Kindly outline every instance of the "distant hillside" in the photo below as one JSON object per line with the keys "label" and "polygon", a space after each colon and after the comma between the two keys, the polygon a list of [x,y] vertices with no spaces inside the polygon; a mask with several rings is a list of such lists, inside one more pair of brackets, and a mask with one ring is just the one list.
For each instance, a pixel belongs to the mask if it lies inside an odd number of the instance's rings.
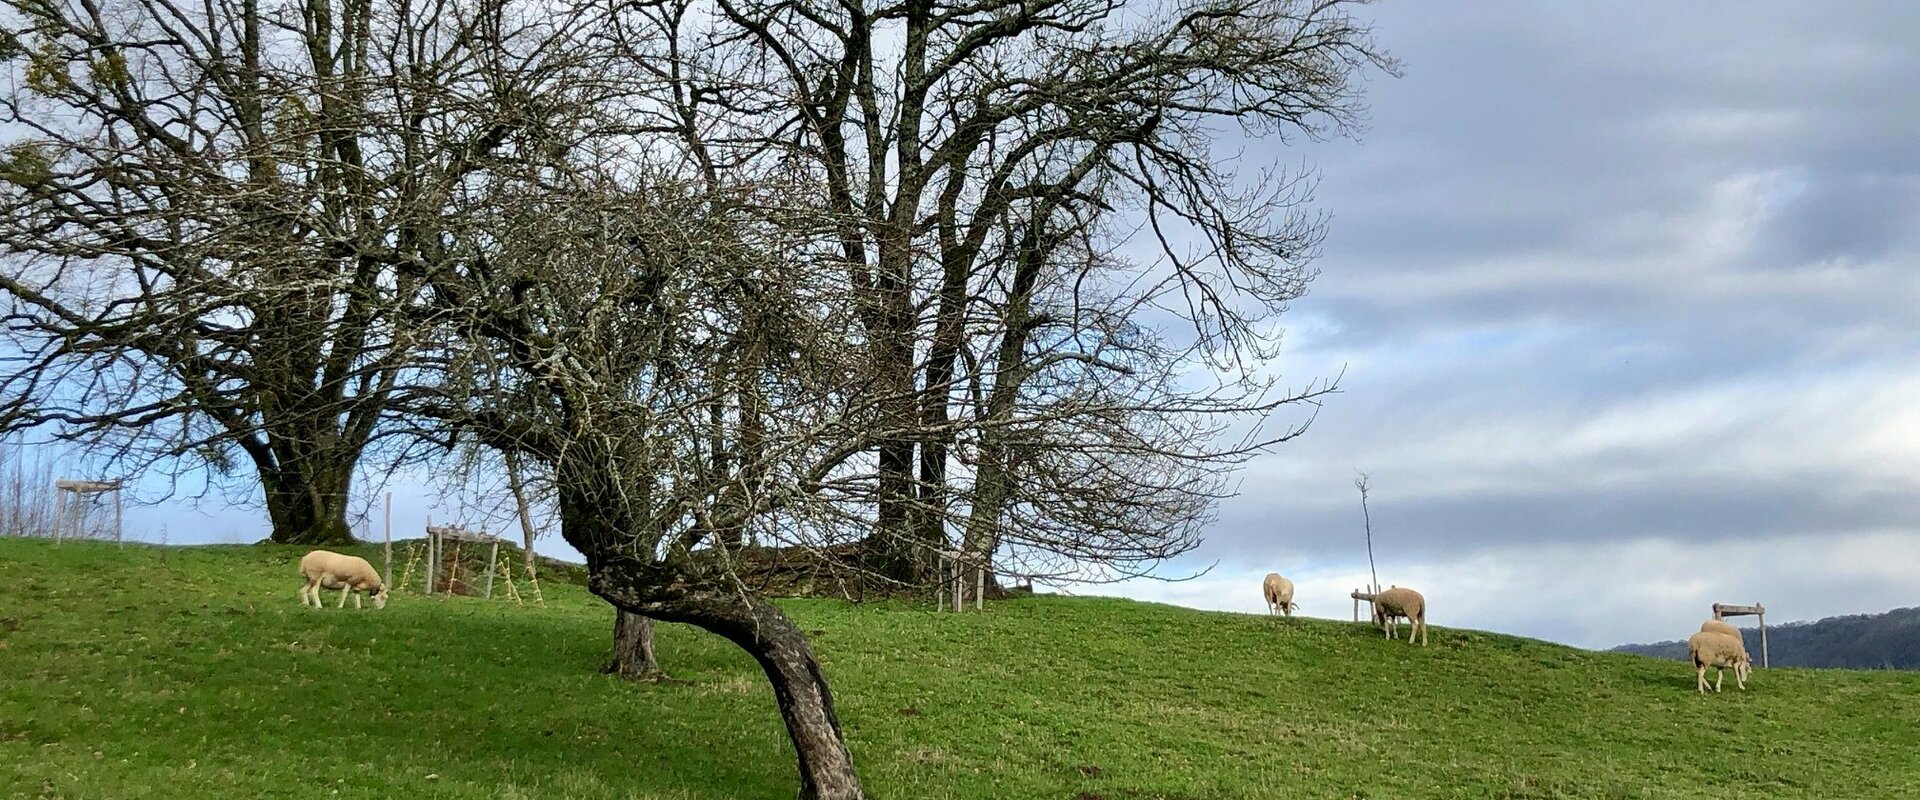
{"label": "distant hillside", "polygon": [[[1838,616],[1811,622],[1796,622],[1768,627],[1768,647],[1773,666],[1830,668],[1920,670],[1920,608],[1901,608],[1881,614]],[[1629,644],[1616,647],[1613,651],[1680,660],[1687,657],[1686,641],[1665,641],[1651,644]],[[1758,659],[1760,651],[1759,632],[1750,619],[1742,618],[1739,622],[1749,649]]]}

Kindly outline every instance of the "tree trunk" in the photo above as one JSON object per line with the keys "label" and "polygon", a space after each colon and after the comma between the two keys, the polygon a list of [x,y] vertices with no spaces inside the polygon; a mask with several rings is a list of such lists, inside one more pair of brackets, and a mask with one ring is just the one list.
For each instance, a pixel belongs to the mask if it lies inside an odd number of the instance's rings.
{"label": "tree trunk", "polygon": [[763,599],[724,591],[676,592],[665,598],[647,599],[660,591],[657,574],[652,580],[595,568],[589,589],[622,609],[656,619],[690,624],[723,637],[750,653],[761,666],[773,688],[796,755],[800,782],[799,800],[865,800],[841,727],[827,681],[804,633],[777,607]]}
{"label": "tree trunk", "polygon": [[658,665],[654,645],[654,621],[646,616],[616,609],[612,655],[610,661],[601,672],[635,680],[654,681],[668,680],[669,676]]}
{"label": "tree trunk", "polygon": [[782,615],[782,630],[763,638],[764,646],[749,648],[772,684],[797,757],[801,783],[799,800],[862,800],[864,796],[835,712],[830,689],[806,638]]}
{"label": "tree trunk", "polygon": [[351,467],[300,473],[262,470],[262,483],[272,529],[270,537],[274,543],[309,545],[347,545],[355,542],[346,518]]}

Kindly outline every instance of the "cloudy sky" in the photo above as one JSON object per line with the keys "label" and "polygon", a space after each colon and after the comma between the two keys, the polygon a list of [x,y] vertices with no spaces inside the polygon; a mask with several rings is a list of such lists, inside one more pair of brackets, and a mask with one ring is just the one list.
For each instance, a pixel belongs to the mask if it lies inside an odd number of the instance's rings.
{"label": "cloudy sky", "polygon": [[[1091,589],[1206,608],[1258,611],[1260,575],[1275,569],[1295,578],[1306,615],[1347,617],[1346,593],[1367,580],[1354,470],[1369,471],[1380,580],[1425,591],[1434,624],[1494,629],[1592,647],[1685,636],[1715,602],[1765,602],[1779,621],[1920,605],[1920,206],[1920,5],[1781,2],[1550,4],[1396,0],[1367,8],[1383,45],[1406,63],[1404,77],[1370,79],[1371,125],[1360,140],[1250,149],[1249,159],[1318,167],[1318,205],[1333,216],[1317,282],[1290,314],[1284,373],[1296,383],[1346,372],[1309,434],[1253,464],[1197,559],[1173,566],[1170,576],[1213,567],[1197,580]],[[194,513],[171,504],[133,514],[132,532],[171,541],[254,541],[266,533],[259,515]],[[396,505],[396,530],[453,513],[405,492]]]}
{"label": "cloudy sky", "polygon": [[1258,578],[1271,568],[1295,577],[1308,615],[1344,617],[1367,572],[1354,470],[1368,471],[1381,580],[1426,592],[1435,624],[1490,628],[1590,646],[1684,637],[1715,602],[1765,602],[1771,622],[1920,604],[1920,201],[1920,6],[1904,4],[1708,3],[1537,4],[1390,2],[1370,8],[1382,43],[1405,62],[1405,77],[1370,82],[1371,126],[1361,139],[1286,151],[1321,168],[1320,204],[1335,217],[1312,293],[1289,315],[1288,375],[1347,373],[1308,435],[1254,465],[1203,551],[1215,570],[1191,583],[1127,586],[1127,594],[1208,608],[1258,610]]}

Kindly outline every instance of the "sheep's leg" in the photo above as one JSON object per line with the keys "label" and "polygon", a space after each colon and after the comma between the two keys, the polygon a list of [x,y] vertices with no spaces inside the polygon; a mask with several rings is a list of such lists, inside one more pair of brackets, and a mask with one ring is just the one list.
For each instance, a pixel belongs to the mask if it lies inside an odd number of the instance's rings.
{"label": "sheep's leg", "polygon": [[337,608],[343,609],[347,596],[352,590],[351,584],[345,584],[342,588],[340,599]]}
{"label": "sheep's leg", "polygon": [[356,610],[362,609],[362,595],[358,592],[351,592],[355,603]]}
{"label": "sheep's leg", "polygon": [[[1423,647],[1427,645],[1427,629],[1423,614],[1419,619],[1415,620],[1415,626],[1417,627],[1420,638],[1420,643]],[[1410,632],[1410,643],[1412,638],[1412,632]]]}
{"label": "sheep's leg", "polygon": [[1724,677],[1724,667],[1716,667],[1716,680],[1714,684],[1714,689],[1715,693],[1719,693],[1721,690],[1722,684]]}

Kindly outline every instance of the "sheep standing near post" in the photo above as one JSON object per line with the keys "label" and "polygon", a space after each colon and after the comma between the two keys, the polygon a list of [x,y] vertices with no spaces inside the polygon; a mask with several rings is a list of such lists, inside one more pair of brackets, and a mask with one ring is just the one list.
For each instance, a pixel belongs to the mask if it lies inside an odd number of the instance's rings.
{"label": "sheep standing near post", "polygon": [[1738,627],[1718,619],[1711,619],[1703,622],[1700,627],[1701,632],[1716,632],[1740,638],[1744,641],[1743,635]]}
{"label": "sheep standing near post", "polygon": [[388,595],[388,589],[379,573],[365,559],[324,550],[314,550],[300,560],[300,572],[307,579],[300,592],[301,604],[322,608],[321,589],[341,589],[341,596],[338,607],[343,608],[347,595],[352,593],[357,609],[362,608],[360,591],[371,597],[376,609],[384,608]]}
{"label": "sheep standing near post", "polygon": [[1716,680],[1713,685],[1714,693],[1720,691],[1725,669],[1730,667],[1735,670],[1737,686],[1744,692],[1744,681],[1751,669],[1751,660],[1740,637],[1714,631],[1700,631],[1688,639],[1689,657],[1696,669],[1697,689],[1700,693],[1706,693],[1707,685],[1704,675],[1709,667],[1716,669]]}
{"label": "sheep standing near post", "polygon": [[1294,591],[1294,584],[1288,579],[1276,573],[1268,573],[1263,580],[1263,593],[1270,615],[1284,614],[1290,617],[1296,607],[1293,601]]}
{"label": "sheep standing near post", "polygon": [[1395,586],[1377,594],[1374,600],[1374,622],[1379,625],[1390,639],[1397,638],[1397,618],[1404,617],[1410,621],[1409,644],[1418,636],[1421,646],[1427,645],[1427,633],[1424,596],[1414,590]]}

